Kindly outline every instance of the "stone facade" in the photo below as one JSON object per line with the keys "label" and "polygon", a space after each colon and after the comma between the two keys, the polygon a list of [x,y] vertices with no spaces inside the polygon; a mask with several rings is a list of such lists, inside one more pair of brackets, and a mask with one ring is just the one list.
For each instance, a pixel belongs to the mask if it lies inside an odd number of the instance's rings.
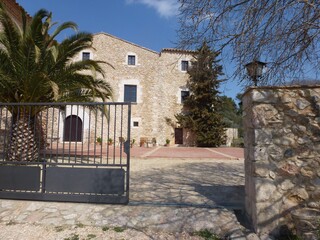
{"label": "stone facade", "polygon": [[[170,140],[170,144],[182,144],[186,146],[195,146],[195,139],[193,134],[186,129],[180,129],[175,119],[175,115],[179,113],[183,110],[183,93],[188,92],[186,85],[189,76],[182,66],[182,62],[190,64],[193,57],[194,52],[176,49],[164,49],[159,53],[111,35],[106,33],[99,33],[94,35],[92,47],[81,52],[75,60],[81,60],[85,55],[91,59],[105,62],[100,64],[106,74],[99,77],[111,84],[113,91],[113,95],[112,102],[125,102],[125,86],[135,86],[136,90],[135,94],[136,98],[132,105],[131,126],[131,139],[135,140],[136,145],[140,145],[142,139],[146,139],[154,145],[165,145],[167,140]],[[111,112],[109,124],[104,124],[102,122],[107,123],[107,119],[98,118],[96,123],[91,121],[92,126],[88,126],[87,129],[97,129],[98,132],[118,136],[123,135],[119,132],[128,131],[124,123],[120,129],[119,123],[115,128],[116,119],[123,118],[122,122],[127,124],[127,115],[115,116]],[[234,138],[237,138],[237,129],[226,129],[227,141],[227,146],[230,146]],[[59,129],[64,129],[64,119],[70,116],[68,113],[59,120]],[[134,56],[135,61],[133,65],[129,63],[128,56]],[[63,132],[60,132],[58,137],[62,143]],[[85,125],[86,124],[81,113],[79,117]],[[88,135],[84,128],[83,136]],[[100,136],[104,139],[109,139],[105,136]]]}
{"label": "stone facade", "polygon": [[271,87],[251,88],[247,90],[243,97],[245,145],[245,166],[246,176],[245,180],[246,202],[246,212],[253,225],[254,229],[261,235],[265,233],[278,234],[282,225],[292,227],[291,210],[305,206],[320,209],[320,101],[320,86],[291,86],[289,87]]}
{"label": "stone facade", "polygon": [[[79,56],[79,61],[83,55],[83,52],[89,53],[91,59],[103,61],[108,64],[101,64],[105,72],[104,79],[111,84],[114,94],[113,101],[122,103],[125,99],[125,85],[136,86],[136,101],[132,106],[131,137],[138,143],[139,139],[144,138],[152,139],[156,138],[157,144],[164,145],[167,139],[171,140],[171,144],[175,142],[175,129],[177,126],[175,122],[175,114],[180,113],[182,109],[181,98],[181,91],[187,91],[186,84],[188,77],[187,72],[181,69],[181,61],[191,61],[193,52],[174,49],[164,49],[159,53],[105,33],[99,33],[94,35],[93,44],[93,48],[83,51]],[[135,60],[135,64],[131,66],[128,62],[128,56],[134,56]],[[183,135],[183,143],[188,144],[188,139],[186,131]]]}

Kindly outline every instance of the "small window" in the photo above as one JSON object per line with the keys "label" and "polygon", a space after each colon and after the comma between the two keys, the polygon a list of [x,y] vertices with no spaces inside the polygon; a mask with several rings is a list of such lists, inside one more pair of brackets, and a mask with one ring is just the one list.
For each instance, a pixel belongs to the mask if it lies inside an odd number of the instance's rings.
{"label": "small window", "polygon": [[124,102],[137,102],[137,86],[135,85],[124,85]]}
{"label": "small window", "polygon": [[82,60],[90,60],[90,52],[82,52]]}
{"label": "small window", "polygon": [[128,65],[136,65],[136,56],[134,55],[128,55]]}
{"label": "small window", "polygon": [[139,127],[139,122],[138,121],[134,121],[133,123],[133,127]]}
{"label": "small window", "polygon": [[181,103],[182,103],[188,98],[190,94],[189,91],[181,91]]}
{"label": "small window", "polygon": [[188,69],[189,62],[187,61],[181,61],[181,71],[187,71]]}

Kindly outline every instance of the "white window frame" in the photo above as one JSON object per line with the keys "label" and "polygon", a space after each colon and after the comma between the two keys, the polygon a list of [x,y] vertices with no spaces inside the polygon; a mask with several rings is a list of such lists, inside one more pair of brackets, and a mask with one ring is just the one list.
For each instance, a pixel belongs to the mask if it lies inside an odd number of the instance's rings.
{"label": "white window frame", "polygon": [[182,70],[182,63],[183,61],[187,61],[188,63],[188,67],[189,69],[192,65],[192,61],[191,63],[192,57],[187,55],[182,55],[179,60],[178,63],[178,70],[183,73],[187,73],[187,71]]}
{"label": "white window frame", "polygon": [[140,84],[140,80],[136,79],[125,79],[127,80],[123,80],[119,81],[118,88],[119,86],[119,96],[118,101],[120,102],[124,102],[124,86],[127,85],[136,85],[137,87],[137,96],[136,103],[141,103],[142,101],[142,88]]}
{"label": "white window frame", "polygon": [[[137,92],[138,86],[134,84],[135,85],[131,84],[130,85],[128,84],[124,84],[124,100],[125,102],[129,102],[136,103],[137,101]],[[125,101],[126,91],[125,92],[126,88],[127,87],[135,87],[135,101]]]}
{"label": "white window frame", "polygon": [[[128,52],[126,55],[125,64],[130,67],[135,67],[139,65],[138,58],[137,54],[133,52]],[[129,64],[128,60],[129,56],[135,56],[135,65],[129,65]]]}
{"label": "white window frame", "polygon": [[186,87],[180,87],[176,94],[177,99],[177,103],[180,104],[182,104],[182,100],[181,93],[183,91],[188,91],[190,96],[190,94],[191,94],[189,89]]}
{"label": "white window frame", "polygon": [[[131,127],[137,129],[141,127],[141,118],[132,118],[131,121]],[[134,122],[138,122],[138,126],[134,126]]]}
{"label": "white window frame", "polygon": [[[190,66],[190,61],[186,60],[181,60],[180,63],[180,71],[183,72],[187,72],[187,71]],[[182,69],[183,63],[183,62],[187,62],[188,64],[187,70]]]}
{"label": "white window frame", "polygon": [[190,97],[190,91],[188,90],[180,90],[180,103],[183,104],[182,96],[182,92],[188,92]]}
{"label": "white window frame", "polygon": [[90,58],[88,59],[93,60],[94,59],[93,54],[94,53],[90,50],[84,50],[80,52],[79,60],[82,61],[83,57],[83,53],[89,53],[90,54]]}

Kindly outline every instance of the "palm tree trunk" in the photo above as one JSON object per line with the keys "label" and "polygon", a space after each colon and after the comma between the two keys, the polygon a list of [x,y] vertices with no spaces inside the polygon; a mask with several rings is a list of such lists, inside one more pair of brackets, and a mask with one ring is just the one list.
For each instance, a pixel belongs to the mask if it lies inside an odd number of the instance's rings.
{"label": "palm tree trunk", "polygon": [[[10,138],[8,145],[7,160],[12,161],[37,161],[39,157],[39,152],[41,132],[41,127],[39,128],[36,123],[36,117],[32,117],[27,113],[23,112],[18,114],[13,114],[12,120],[12,124]],[[38,134],[40,129],[40,135]]]}

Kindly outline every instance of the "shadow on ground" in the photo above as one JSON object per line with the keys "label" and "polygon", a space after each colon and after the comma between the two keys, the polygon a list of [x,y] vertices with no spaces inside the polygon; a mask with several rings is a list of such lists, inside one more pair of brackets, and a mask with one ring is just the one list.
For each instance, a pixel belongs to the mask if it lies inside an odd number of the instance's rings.
{"label": "shadow on ground", "polygon": [[146,204],[188,206],[193,206],[206,207],[210,208],[220,206],[232,209],[244,209],[244,169],[243,162],[229,161],[224,162],[208,161],[206,162],[181,162],[164,167],[158,167],[156,162],[148,169],[132,171],[131,175],[130,194],[130,200],[131,204]]}

